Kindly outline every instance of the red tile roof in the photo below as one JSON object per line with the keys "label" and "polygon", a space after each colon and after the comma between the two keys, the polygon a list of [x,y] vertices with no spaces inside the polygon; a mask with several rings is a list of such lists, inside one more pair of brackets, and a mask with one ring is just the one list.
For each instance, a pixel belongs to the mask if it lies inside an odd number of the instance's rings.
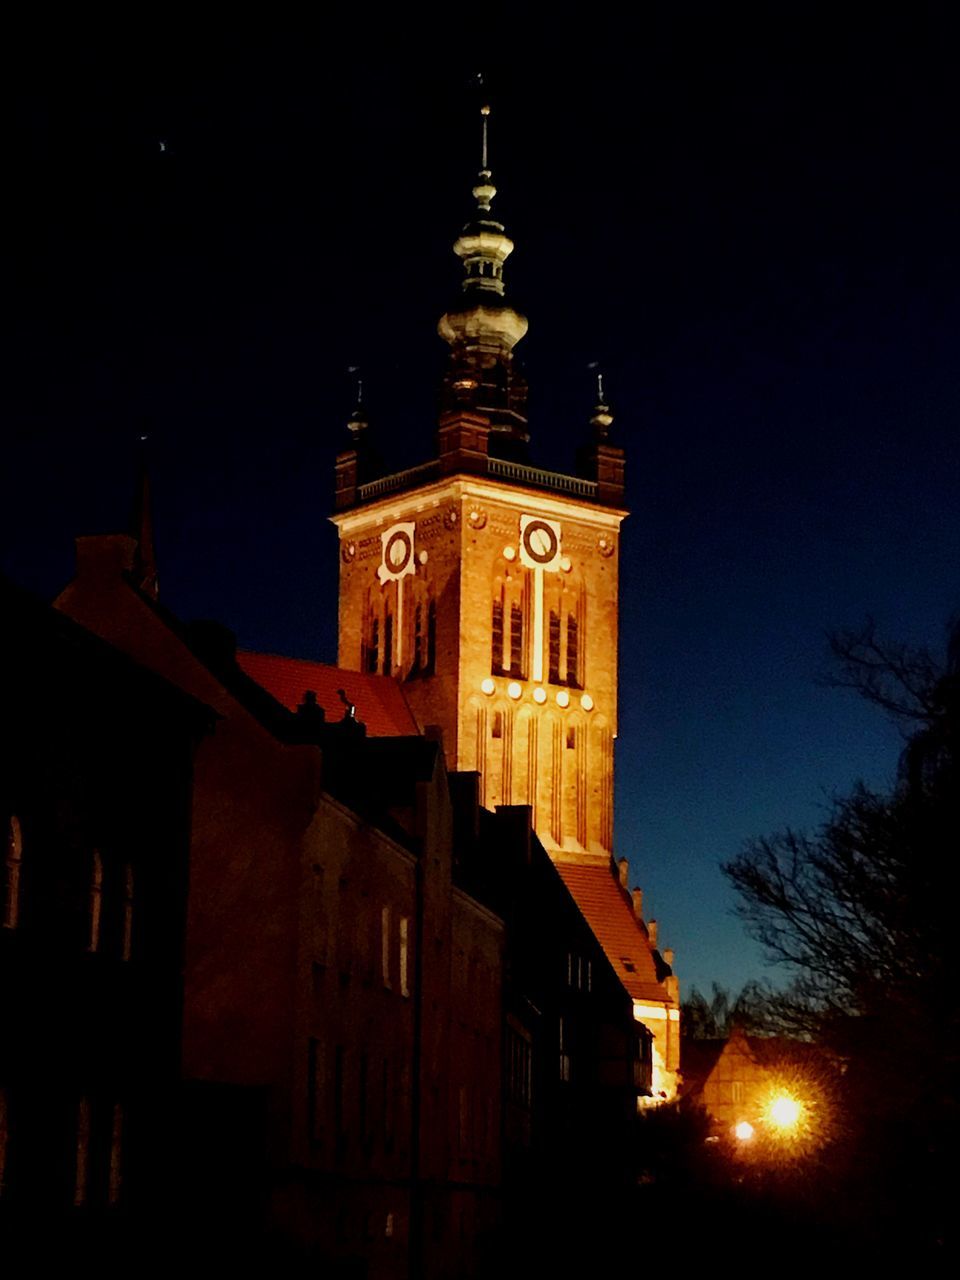
{"label": "red tile roof", "polygon": [[664,985],[658,981],[653,953],[645,930],[635,918],[632,906],[622,890],[614,873],[606,866],[588,866],[559,862],[556,867],[565,884],[604,950],[628,994],[636,1000],[662,1002],[669,999]]}
{"label": "red tile roof", "polygon": [[421,731],[399,684],[390,677],[346,670],[332,665],[278,656],[238,651],[237,662],[244,672],[289,710],[295,711],[302,702],[307,690],[313,691],[329,722],[342,720],[346,709],[337,692],[343,688],[347,697],[356,707],[356,718],[365,725],[370,736],[381,737],[419,735]]}

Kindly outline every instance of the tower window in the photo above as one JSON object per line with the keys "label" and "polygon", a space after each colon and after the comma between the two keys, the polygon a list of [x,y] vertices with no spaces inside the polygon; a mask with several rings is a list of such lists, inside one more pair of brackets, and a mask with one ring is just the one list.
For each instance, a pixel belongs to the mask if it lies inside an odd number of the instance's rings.
{"label": "tower window", "polygon": [[391,613],[387,612],[384,624],[384,644],[383,667],[383,674],[389,676],[392,671],[393,633],[393,618]]}
{"label": "tower window", "polygon": [[504,611],[502,599],[493,600],[492,611],[492,647],[491,670],[494,675],[503,674],[504,666]]}
{"label": "tower window", "polygon": [[510,661],[510,672],[515,675],[522,675],[523,661],[523,612],[520,603],[514,603],[511,608]]}
{"label": "tower window", "polygon": [[574,614],[569,614],[567,620],[567,684],[572,687],[579,688],[579,635],[578,620]]}
{"label": "tower window", "polygon": [[502,738],[503,734],[503,715],[501,711],[495,711],[493,715],[491,736],[494,738]]}
{"label": "tower window", "polygon": [[576,726],[571,726],[567,728],[566,743],[568,749],[574,749],[576,746]]}
{"label": "tower window", "polygon": [[371,622],[370,631],[370,642],[367,651],[367,657],[366,668],[368,672],[376,673],[379,668],[380,626],[379,618],[374,617]]}
{"label": "tower window", "polygon": [[550,683],[560,684],[560,658],[561,634],[560,617],[558,613],[551,611],[549,617],[549,669],[548,678]]}

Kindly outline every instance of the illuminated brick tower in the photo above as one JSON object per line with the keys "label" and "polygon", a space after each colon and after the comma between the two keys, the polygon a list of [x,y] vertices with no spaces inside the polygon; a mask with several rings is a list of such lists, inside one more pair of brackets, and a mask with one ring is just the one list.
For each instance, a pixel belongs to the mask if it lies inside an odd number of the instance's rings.
{"label": "illuminated brick tower", "polygon": [[533,468],[527,454],[526,386],[512,359],[528,323],[505,299],[503,267],[514,246],[490,210],[495,191],[488,165],[484,108],[483,153],[474,214],[453,245],[465,269],[460,303],[442,316],[438,331],[451,347],[434,459],[393,476],[376,474],[364,416],[359,407],[349,424],[354,446],[337,458],[336,522],[340,538],[339,666],[391,675],[401,682],[421,725],[439,725],[450,768],[479,772],[484,805],[530,805],[534,828],[632,1000],[634,1017],[653,1034],[653,1094],[659,1099],[675,1094],[679,1063],[679,994],[670,951],[658,951],[655,922],[643,922],[641,890],[629,891],[627,862],[613,860],[613,745],[617,729],[619,531],[624,511],[624,452],[608,440],[612,417],[600,394],[575,476]]}
{"label": "illuminated brick tower", "polygon": [[623,452],[606,439],[613,417],[601,402],[592,417],[593,439],[581,453],[579,474],[572,476],[536,469],[527,463],[526,387],[513,362],[513,348],[527,330],[527,321],[505,299],[503,267],[514,246],[490,210],[496,192],[487,163],[485,108],[483,160],[474,195],[477,210],[453,245],[465,271],[461,301],[440,319],[439,332],[451,347],[435,459],[421,466],[383,478],[369,475],[365,422],[359,410],[350,423],[355,447],[337,459],[337,523],[340,534],[339,665],[392,675],[401,680],[421,723],[440,725],[450,767],[481,773],[483,803],[531,805],[536,833],[557,860],[610,862],[613,827],[613,745],[617,724],[618,551],[623,497]]}

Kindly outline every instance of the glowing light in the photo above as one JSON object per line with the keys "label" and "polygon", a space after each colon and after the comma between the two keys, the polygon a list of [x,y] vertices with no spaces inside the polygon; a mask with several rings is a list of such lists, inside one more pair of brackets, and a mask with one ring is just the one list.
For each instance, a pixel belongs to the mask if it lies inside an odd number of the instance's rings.
{"label": "glowing light", "polygon": [[503,548],[503,555],[506,560],[512,562],[516,557],[516,548],[509,545]]}
{"label": "glowing light", "polygon": [[561,708],[565,708],[569,706],[569,693],[565,690],[560,690],[556,696],[557,703]]}
{"label": "glowing light", "polygon": [[428,554],[426,550],[421,550],[418,554],[418,560],[421,565],[425,565],[428,560]]}
{"label": "glowing light", "polygon": [[571,571],[572,565],[570,558],[566,556],[562,556],[559,562],[560,568],[563,572],[568,573]]}
{"label": "glowing light", "polygon": [[769,1121],[777,1128],[781,1130],[791,1130],[797,1127],[801,1119],[802,1107],[797,1099],[787,1094],[780,1094],[771,1099],[766,1110],[766,1115]]}
{"label": "glowing light", "polygon": [[489,677],[483,679],[480,686],[482,692],[486,695],[491,696],[495,691],[495,683],[493,679]]}
{"label": "glowing light", "polygon": [[535,702],[542,705],[546,701],[547,697],[546,691],[542,688],[537,687],[532,694]]}
{"label": "glowing light", "polygon": [[594,706],[594,702],[592,698],[589,694],[585,693],[581,696],[580,701],[581,707],[588,712],[592,710]]}
{"label": "glowing light", "polygon": [[522,689],[520,683],[513,681],[507,687],[507,692],[509,697],[515,700],[520,698],[522,694]]}
{"label": "glowing light", "polygon": [[744,1142],[752,1140],[754,1136],[754,1127],[749,1122],[744,1120],[737,1123],[734,1129],[734,1134],[738,1141]]}

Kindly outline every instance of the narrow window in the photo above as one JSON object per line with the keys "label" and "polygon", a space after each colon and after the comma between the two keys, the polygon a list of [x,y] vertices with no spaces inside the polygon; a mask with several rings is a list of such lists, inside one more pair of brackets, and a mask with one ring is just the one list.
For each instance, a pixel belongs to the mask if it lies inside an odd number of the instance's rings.
{"label": "narrow window", "polygon": [[503,734],[503,717],[502,712],[498,710],[493,713],[491,735],[494,738],[502,738]]}
{"label": "narrow window", "polygon": [[560,618],[558,613],[551,611],[549,617],[549,673],[548,678],[550,683],[560,684],[560,645],[561,635]]}
{"label": "narrow window", "polygon": [[586,988],[588,993],[592,991],[592,961],[588,959],[586,962]]}
{"label": "narrow window", "polygon": [[10,817],[7,832],[5,859],[5,881],[3,927],[11,929],[16,928],[19,920],[20,896],[20,882],[22,859],[22,831],[19,819],[15,815]]}
{"label": "narrow window", "polygon": [[574,749],[576,746],[576,726],[569,726],[567,730],[566,743],[568,749]]}
{"label": "narrow window", "polygon": [[498,599],[493,601],[492,610],[492,649],[491,670],[493,674],[502,674],[504,669],[504,613],[502,600]]}
{"label": "narrow window", "polygon": [[399,921],[400,965],[400,995],[408,998],[410,993],[409,986],[409,918],[402,916]]}
{"label": "narrow window", "polygon": [[431,600],[428,607],[427,620],[427,658],[425,670],[426,675],[433,675],[436,667],[437,621],[436,602]]}
{"label": "narrow window", "polygon": [[523,663],[523,612],[520,603],[514,603],[511,607],[510,663],[511,672],[515,675],[522,675]]}
{"label": "narrow window", "polygon": [[393,618],[391,613],[387,612],[385,617],[384,628],[384,637],[383,674],[390,676],[392,670],[393,642]]}
{"label": "narrow window", "polygon": [[369,673],[376,673],[379,669],[379,659],[380,625],[379,618],[375,617],[371,620],[370,631],[370,642],[367,651],[367,659],[366,668]]}
{"label": "narrow window", "polygon": [[381,947],[382,981],[385,988],[390,989],[391,985],[390,958],[390,906],[383,906],[381,913]]}
{"label": "narrow window", "polygon": [[559,1075],[561,1081],[569,1082],[571,1075],[571,1069],[570,1056],[566,1039],[565,1019],[561,1016],[559,1020]]}
{"label": "narrow window", "polygon": [[569,614],[567,620],[567,684],[572,687],[579,687],[579,645],[578,622],[575,615]]}
{"label": "narrow window", "polygon": [[77,1207],[82,1207],[86,1202],[87,1193],[90,1137],[90,1103],[88,1098],[84,1097],[79,1102],[77,1114],[76,1155],[73,1204]]}
{"label": "narrow window", "polygon": [[110,1155],[108,1181],[108,1202],[112,1207],[119,1203],[122,1187],[123,1147],[123,1107],[119,1102],[114,1104],[112,1116]]}
{"label": "narrow window", "polygon": [[103,869],[102,860],[99,852],[95,850],[92,856],[89,896],[89,928],[87,950],[94,953],[99,949],[101,922]]}
{"label": "narrow window", "polygon": [[134,896],[134,880],[132,867],[128,862],[124,869],[124,887],[123,920],[121,951],[121,957],[124,962],[131,960]]}

